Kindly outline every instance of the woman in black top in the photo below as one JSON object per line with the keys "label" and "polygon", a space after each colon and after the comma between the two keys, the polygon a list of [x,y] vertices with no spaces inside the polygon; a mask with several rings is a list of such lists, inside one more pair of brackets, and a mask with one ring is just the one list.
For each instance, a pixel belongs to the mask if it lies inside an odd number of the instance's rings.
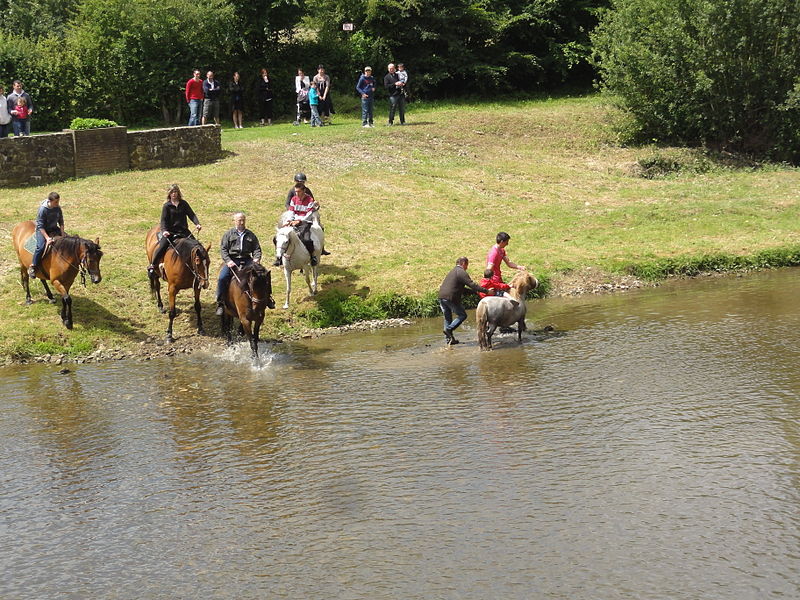
{"label": "woman in black top", "polygon": [[273,94],[269,77],[268,72],[266,68],[262,68],[256,84],[256,91],[259,105],[260,115],[260,121],[262,126],[267,122],[268,126],[272,124],[273,112]]}
{"label": "woman in black top", "polygon": [[187,218],[195,224],[195,229],[199,232],[202,228],[196,215],[188,203],[183,198],[178,184],[173,184],[168,191],[167,199],[162,208],[160,224],[161,236],[152,259],[152,263],[148,266],[148,272],[153,273],[154,265],[158,265],[171,240],[192,236],[188,226]]}
{"label": "woman in black top", "polygon": [[243,128],[243,103],[244,87],[240,81],[240,75],[238,71],[234,72],[232,81],[228,84],[228,89],[231,99],[232,121],[233,119],[234,128]]}

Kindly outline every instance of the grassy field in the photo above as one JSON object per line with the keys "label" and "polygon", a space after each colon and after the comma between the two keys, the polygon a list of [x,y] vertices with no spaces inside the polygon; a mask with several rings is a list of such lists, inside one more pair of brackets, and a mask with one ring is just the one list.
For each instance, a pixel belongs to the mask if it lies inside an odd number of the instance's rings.
{"label": "grassy field", "polygon": [[[744,257],[757,266],[798,262],[797,208],[800,171],[789,167],[727,168],[687,150],[624,147],[616,143],[610,123],[613,116],[596,95],[498,103],[409,105],[407,127],[384,127],[385,107],[379,102],[376,128],[362,130],[354,113],[337,115],[333,126],[318,129],[288,124],[223,131],[223,144],[229,155],[213,165],[99,176],[42,187],[0,190],[0,229],[7,240],[0,255],[0,293],[4,317],[0,323],[0,355],[20,357],[46,353],[85,354],[99,345],[129,347],[163,337],[167,319],[157,312],[148,290],[143,245],[146,231],[157,222],[168,184],[178,182],[204,225],[201,240],[211,244],[216,275],[219,237],[230,225],[230,213],[242,209],[269,254],[274,225],[295,171],[304,171],[323,210],[328,249],[333,253],[322,266],[321,290],[368,296],[389,292],[420,298],[434,290],[460,254],[473,258],[470,274],[479,279],[484,257],[499,230],[511,233],[510,258],[554,280],[588,265],[609,275],[627,270],[656,278],[670,271],[736,267]],[[102,240],[104,280],[99,286],[73,287],[75,327],[70,333],[61,326],[57,308],[45,302],[40,285],[33,286],[35,304],[26,308],[9,235],[14,223],[34,217],[39,202],[53,188],[61,194],[68,232]],[[297,274],[291,310],[268,311],[264,335],[277,336],[307,324],[304,314],[316,307]],[[652,180],[635,175],[637,160],[652,158],[685,166],[684,172]],[[182,313],[176,321],[176,336],[185,336],[194,330],[189,292],[178,296]],[[218,335],[211,290],[203,292],[208,334]],[[276,300],[284,291],[282,277],[273,271]]]}

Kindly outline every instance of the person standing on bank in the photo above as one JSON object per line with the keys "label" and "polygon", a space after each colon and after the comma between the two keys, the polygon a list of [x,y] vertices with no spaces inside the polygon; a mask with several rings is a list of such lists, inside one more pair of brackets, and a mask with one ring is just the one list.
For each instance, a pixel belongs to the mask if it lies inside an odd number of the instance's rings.
{"label": "person standing on bank", "polygon": [[360,76],[356,86],[356,90],[361,97],[362,119],[362,127],[374,127],[373,120],[374,97],[375,87],[375,80],[372,74],[372,67],[366,66],[362,75]]}
{"label": "person standing on bank", "polygon": [[331,85],[330,78],[325,72],[324,65],[318,65],[317,73],[313,78],[312,82],[317,84],[317,88],[319,95],[319,103],[318,110],[319,114],[322,119],[324,124],[330,124],[330,116],[333,112],[332,107],[332,99],[330,95],[330,87]]}
{"label": "person standing on bank", "polygon": [[171,242],[176,239],[188,237],[192,235],[188,227],[187,218],[194,222],[197,233],[202,229],[198,218],[188,203],[183,199],[181,191],[177,184],[173,184],[168,190],[167,199],[162,208],[160,223],[161,236],[150,264],[147,268],[148,274],[152,275]]}
{"label": "person standing on bank", "polygon": [[206,79],[202,83],[204,97],[202,119],[202,124],[206,125],[209,118],[213,118],[215,123],[219,126],[220,104],[220,97],[222,89],[219,83],[214,77],[214,71],[208,71]]}
{"label": "person standing on bank", "polygon": [[[31,121],[30,117],[34,111],[34,105],[30,95],[23,90],[22,83],[18,80],[13,81],[13,92],[7,96],[7,108],[12,117],[12,125],[15,137],[22,135],[29,136],[31,129]],[[19,97],[24,98],[27,111],[27,116],[21,119],[14,117],[13,111],[16,109]]]}
{"label": "person standing on bank", "polygon": [[241,84],[239,71],[233,73],[232,81],[228,84],[228,92],[230,96],[232,116],[233,125],[235,129],[239,129],[243,128],[243,114],[244,92],[244,86]]}
{"label": "person standing on bank", "polygon": [[9,132],[11,120],[11,115],[9,111],[7,99],[5,95],[5,88],[0,84],[0,138],[6,138]]}
{"label": "person standing on bank", "polygon": [[222,316],[224,312],[224,300],[234,272],[252,263],[260,263],[262,252],[258,238],[253,232],[246,228],[246,217],[244,213],[238,212],[233,215],[233,228],[223,235],[220,248],[221,256],[224,264],[219,275],[217,289],[217,303],[216,316]]}
{"label": "person standing on bank", "polygon": [[262,68],[256,86],[256,93],[258,100],[259,106],[260,122],[261,126],[265,126],[265,120],[267,125],[272,125],[273,113],[273,94],[270,80],[267,68]]}
{"label": "person standing on bank", "polygon": [[185,96],[189,109],[189,117],[188,126],[200,125],[200,115],[204,97],[203,88],[203,82],[201,78],[201,74],[199,69],[193,70],[193,77],[187,81],[185,91]]}
{"label": "person standing on bank", "polygon": [[53,243],[53,236],[65,236],[63,213],[60,206],[60,195],[56,192],[51,192],[45,200],[40,205],[35,222],[36,248],[27,274],[34,279],[37,266],[41,259],[47,246]]}
{"label": "person standing on bank", "polygon": [[[461,257],[456,260],[456,265],[446,276],[439,289],[439,304],[444,317],[444,333],[447,345],[452,345],[460,343],[453,335],[453,331],[461,325],[467,317],[466,312],[461,302],[466,286],[476,292],[484,293],[488,295],[495,295],[494,291],[482,287],[473,281],[467,273],[469,262],[468,257]],[[456,317],[452,318],[455,312]]]}
{"label": "person standing on bank", "polygon": [[389,105],[388,126],[393,126],[395,111],[399,112],[399,119],[400,125],[405,125],[405,97],[403,91],[405,84],[400,78],[393,63],[388,64],[388,72],[384,78],[384,85],[388,95],[389,101]]}

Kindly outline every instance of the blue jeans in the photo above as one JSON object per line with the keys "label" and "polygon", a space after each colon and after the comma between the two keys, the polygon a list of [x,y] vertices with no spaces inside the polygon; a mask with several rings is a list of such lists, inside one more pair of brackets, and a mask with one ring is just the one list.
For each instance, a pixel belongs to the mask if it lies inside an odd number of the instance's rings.
{"label": "blue jeans", "polygon": [[323,124],[320,117],[319,112],[319,105],[310,105],[311,113],[312,117],[311,118],[311,126],[322,126]]}
{"label": "blue jeans", "polygon": [[[461,325],[467,319],[466,311],[460,303],[455,303],[445,299],[439,298],[439,304],[444,316],[444,329],[451,332]],[[453,313],[457,314],[454,320],[453,318]]]}
{"label": "blue jeans", "polygon": [[[45,238],[37,228],[35,233],[36,237],[36,248],[32,260],[31,267],[37,266],[41,260],[43,254],[46,246],[46,242]],[[48,235],[56,235],[54,234],[48,233]]]}
{"label": "blue jeans", "polygon": [[30,135],[30,119],[13,119],[12,123],[14,135],[16,137],[23,135],[28,136]]}
{"label": "blue jeans", "polygon": [[200,125],[200,112],[203,100],[199,99],[193,99],[189,101],[189,108],[190,114],[188,124],[189,126]]}
{"label": "blue jeans", "polygon": [[361,98],[362,118],[362,125],[373,125],[373,98]]}
{"label": "blue jeans", "polygon": [[405,97],[401,94],[389,96],[389,111],[388,120],[389,124],[393,123],[396,109],[399,113],[399,119],[401,124],[405,124]]}
{"label": "blue jeans", "polygon": [[11,128],[11,124],[9,123],[7,124],[0,124],[0,138],[6,138],[8,135]]}
{"label": "blue jeans", "polygon": [[[217,302],[222,302],[227,293],[233,274],[233,270],[225,263],[219,273],[217,289]],[[239,269],[253,262],[251,259],[232,259]]]}

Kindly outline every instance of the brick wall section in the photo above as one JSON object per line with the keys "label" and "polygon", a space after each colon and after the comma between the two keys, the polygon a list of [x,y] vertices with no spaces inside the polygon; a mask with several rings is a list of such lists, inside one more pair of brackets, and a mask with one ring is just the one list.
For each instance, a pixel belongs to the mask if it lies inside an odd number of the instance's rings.
{"label": "brick wall section", "polygon": [[0,138],[0,187],[16,187],[30,185],[42,185],[75,177],[74,147],[71,132],[13,138]]}
{"label": "brick wall section", "polygon": [[222,157],[221,140],[221,127],[217,125],[170,128],[128,132],[122,127],[87,130],[0,139],[0,187],[14,187],[45,184],[81,176],[131,169],[175,168],[212,162]]}
{"label": "brick wall section", "polygon": [[222,157],[221,142],[221,127],[217,125],[169,128],[128,132],[128,146],[131,169],[175,168],[212,162]]}
{"label": "brick wall section", "polygon": [[129,164],[127,133],[127,128],[123,126],[81,130],[72,131],[74,142],[75,164],[75,177],[129,170]]}

